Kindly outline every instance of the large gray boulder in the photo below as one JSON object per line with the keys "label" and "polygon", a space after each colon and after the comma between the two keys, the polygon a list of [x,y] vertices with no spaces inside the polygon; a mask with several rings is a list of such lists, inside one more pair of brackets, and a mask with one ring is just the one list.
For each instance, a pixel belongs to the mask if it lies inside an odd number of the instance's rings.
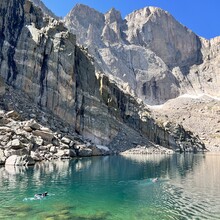
{"label": "large gray boulder", "polygon": [[89,148],[84,145],[80,145],[78,151],[78,156],[83,157],[93,156],[92,155],[92,149]]}
{"label": "large gray boulder", "polygon": [[54,137],[53,133],[39,130],[34,130],[32,133],[33,135],[41,137],[42,139],[51,143]]}

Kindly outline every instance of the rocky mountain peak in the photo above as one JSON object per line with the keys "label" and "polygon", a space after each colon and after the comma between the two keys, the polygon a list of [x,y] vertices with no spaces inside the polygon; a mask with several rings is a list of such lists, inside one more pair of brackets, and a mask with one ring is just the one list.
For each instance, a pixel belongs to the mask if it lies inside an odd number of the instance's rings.
{"label": "rocky mountain peak", "polygon": [[100,22],[100,21],[104,21],[104,15],[96,10],[86,5],[82,4],[76,4],[75,6],[66,17],[66,18],[77,19],[81,19],[81,21],[84,25],[89,26],[89,22],[90,23],[94,25]]}
{"label": "rocky mountain peak", "polygon": [[201,57],[199,51],[201,48],[201,43],[198,37],[191,31],[181,24],[171,15],[167,12],[161,9],[153,7],[148,7],[135,11],[129,15],[125,18],[127,22],[128,28],[127,34],[129,42],[133,44],[139,45],[150,48],[153,51],[170,67],[192,65],[201,62]]}
{"label": "rocky mountain peak", "polygon": [[110,9],[105,15],[105,20],[106,24],[111,24],[109,23],[117,22],[121,23],[122,21],[121,13],[114,8]]}
{"label": "rocky mountain peak", "polygon": [[76,35],[79,44],[86,46],[88,45],[88,43],[93,41],[94,39],[97,43],[100,42],[96,39],[99,39],[101,35],[104,24],[105,19],[103,14],[85,5],[81,4],[76,4],[74,8],[67,15],[64,19],[65,24],[69,29],[72,32]]}
{"label": "rocky mountain peak", "polygon": [[[212,96],[216,93],[212,82],[216,77],[211,73],[205,73],[214,68],[214,65],[218,58],[219,44],[219,38],[208,40],[199,37],[186,27],[178,22],[175,18],[166,11],[159,8],[150,6],[133,12],[123,20],[120,13],[114,8],[103,14],[83,4],[77,4],[65,18],[65,24],[76,36],[78,44],[86,46],[94,58],[99,70],[110,76],[117,77],[118,82],[127,88],[139,97],[149,104],[159,104],[186,92],[200,93],[209,92]],[[201,78],[201,73],[205,70],[204,74],[212,75],[212,77],[206,77],[209,83],[206,85],[201,82],[206,81]],[[199,73],[198,78],[194,79],[196,75],[193,73]],[[204,63],[209,60],[208,66]]]}

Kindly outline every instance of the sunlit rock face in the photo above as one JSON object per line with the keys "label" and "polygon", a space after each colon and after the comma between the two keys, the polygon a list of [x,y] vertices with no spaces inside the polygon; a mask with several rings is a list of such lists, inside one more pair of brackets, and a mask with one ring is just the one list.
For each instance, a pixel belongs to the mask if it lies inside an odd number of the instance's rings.
{"label": "sunlit rock face", "polygon": [[[136,24],[134,24],[135,15],[129,15],[124,21],[117,10],[112,9],[104,15],[84,5],[77,5],[72,10],[65,18],[65,24],[77,37],[77,42],[89,48],[89,52],[95,57],[95,62],[97,70],[102,71],[110,77],[115,79],[118,83],[122,85],[123,89],[128,92],[138,96],[148,103],[160,103],[179,95],[178,83],[165,62],[156,52],[158,51],[152,49],[147,42],[144,45],[137,40],[143,32],[139,33],[138,27],[142,24],[140,22],[137,18]],[[156,44],[157,39],[152,44]],[[144,21],[142,17],[142,23]]]}
{"label": "sunlit rock face", "polygon": [[199,38],[191,31],[179,23],[167,12],[161,9],[153,7],[146,7],[148,8],[141,9],[132,13],[125,18],[127,22],[128,28],[127,34],[129,42],[143,46],[148,47],[153,51],[170,67],[180,66],[181,67],[192,65],[201,62],[201,58],[200,53],[201,43]]}
{"label": "sunlit rock face", "polygon": [[[40,9],[27,0],[9,0],[0,2],[0,72],[5,81],[10,85],[24,92],[36,103],[42,108],[52,113],[71,125],[75,131],[97,144],[109,146],[112,150],[121,151],[140,145],[151,146],[157,144],[174,149],[182,149],[182,141],[185,150],[189,143],[195,143],[195,149],[203,149],[203,144],[182,128],[177,128],[177,134],[173,130],[169,130],[151,118],[148,109],[139,101],[130,95],[128,84],[121,89],[105,75],[98,72],[94,65],[94,61],[87,51],[76,45],[75,35],[71,34],[60,21],[44,15]],[[144,67],[148,72],[149,68],[156,69],[161,66],[165,72],[159,72],[160,76],[151,74],[142,88],[134,79],[133,85],[141,87],[141,92],[153,100],[158,91],[162,89],[159,93],[162,101],[168,98],[164,91],[170,88],[173,94],[178,93],[174,78],[165,63],[152,51],[146,52],[140,44],[134,46],[128,43],[124,36],[124,27],[125,23],[117,11],[111,9],[105,16],[81,5],[76,12],[83,22],[83,27],[78,29],[77,24],[75,30],[79,30],[80,35],[87,37],[84,31],[88,29],[92,39],[96,39],[96,35],[101,30],[104,40],[99,42],[104,45],[97,53],[106,55],[105,59],[113,63],[118,56],[114,56],[110,59],[112,51],[116,52],[121,49],[126,51],[121,67],[127,66],[133,74],[123,73],[129,78],[141,77],[146,72],[134,72],[132,60],[137,60],[138,48],[148,55],[143,59],[152,59],[151,64],[147,63]],[[88,25],[89,21],[84,20],[85,14],[96,24],[92,26]],[[106,46],[110,38],[115,49]],[[156,77],[160,77],[161,89],[157,85]],[[166,78],[171,82],[170,87],[166,88]],[[107,24],[108,30],[102,30]],[[127,51],[126,47],[135,49]],[[117,69],[112,68],[117,75]],[[128,90],[127,94],[123,90]],[[108,36],[110,34],[113,38]]]}
{"label": "sunlit rock face", "polygon": [[178,22],[167,12],[161,9],[153,7],[148,7],[135,11],[127,16],[123,20],[118,10],[112,9],[105,14],[102,14],[84,5],[77,5],[72,10],[65,18],[64,21],[69,30],[77,35],[77,42],[85,46],[94,57],[97,69],[114,78],[118,84],[122,85],[123,89],[139,97],[147,104],[160,104],[186,93],[195,94],[205,93],[212,95],[219,95],[219,89],[217,89],[220,79],[218,72],[219,68],[217,64],[219,59],[218,54],[219,40],[217,38],[210,41],[200,38],[190,30]]}
{"label": "sunlit rock face", "polygon": [[74,105],[75,95],[74,63],[75,57],[74,53],[75,43],[75,37],[67,31],[67,29],[58,21],[44,15],[40,9],[33,6],[31,2],[22,0],[16,1],[2,1],[0,4],[1,11],[0,32],[0,48],[1,52],[0,61],[0,70],[2,75],[6,82],[24,91],[40,105],[44,106],[51,110],[58,115],[63,116],[72,122],[73,118],[70,112]]}
{"label": "sunlit rock face", "polygon": [[29,0],[32,1],[34,4],[35,5],[40,8],[41,8],[41,9],[45,14],[50,16],[56,19],[58,19],[58,18],[51,10],[46,7],[42,1],[43,0]]}

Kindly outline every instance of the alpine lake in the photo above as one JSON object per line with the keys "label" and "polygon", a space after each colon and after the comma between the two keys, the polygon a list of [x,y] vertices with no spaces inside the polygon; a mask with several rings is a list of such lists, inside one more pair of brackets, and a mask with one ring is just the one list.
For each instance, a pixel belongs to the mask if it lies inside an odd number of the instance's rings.
{"label": "alpine lake", "polygon": [[[220,219],[220,154],[215,153],[195,154],[186,153],[184,154],[160,155],[145,155],[105,156],[99,157],[81,158],[69,160],[44,162],[38,163],[31,167],[0,166],[0,219],[9,220],[25,219],[32,220],[56,220],[60,219],[85,220],[163,220],[208,219],[212,220],[216,219]],[[41,199],[33,197],[37,193],[41,193],[47,191],[49,195]],[[157,177],[159,181],[152,181]]]}

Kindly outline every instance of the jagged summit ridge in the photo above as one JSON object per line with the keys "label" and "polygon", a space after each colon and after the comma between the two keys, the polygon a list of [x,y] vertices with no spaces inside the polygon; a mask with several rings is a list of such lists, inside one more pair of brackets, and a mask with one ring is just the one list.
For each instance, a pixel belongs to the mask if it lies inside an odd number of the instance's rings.
{"label": "jagged summit ridge", "polygon": [[136,11],[132,13],[126,17],[128,28],[127,34],[129,42],[143,46],[148,47],[158,55],[170,67],[192,65],[201,62],[199,55],[199,51],[201,47],[198,37],[194,33],[178,22],[167,12],[158,8],[148,7],[143,9]]}
{"label": "jagged summit ridge", "polygon": [[121,13],[114,8],[112,8],[106,13],[105,14],[105,22],[106,24],[110,24],[114,22],[122,22],[122,20]]}
{"label": "jagged summit ridge", "polygon": [[[95,58],[98,70],[100,70],[111,77],[112,76],[120,82],[126,90],[140,97],[147,103],[162,103],[168,99],[177,97],[180,93],[178,88],[179,86],[170,70],[174,66],[184,66],[189,63],[191,65],[200,62],[198,52],[200,45],[197,41],[197,36],[180,24],[168,13],[159,8],[149,7],[135,11],[129,15],[124,19],[121,18],[121,14],[113,8],[104,15],[87,6],[77,5],[73,9],[65,18],[65,24],[77,37],[78,43],[88,47],[89,51]],[[179,35],[175,36],[175,29],[179,29]],[[186,39],[181,36],[186,34]]]}

